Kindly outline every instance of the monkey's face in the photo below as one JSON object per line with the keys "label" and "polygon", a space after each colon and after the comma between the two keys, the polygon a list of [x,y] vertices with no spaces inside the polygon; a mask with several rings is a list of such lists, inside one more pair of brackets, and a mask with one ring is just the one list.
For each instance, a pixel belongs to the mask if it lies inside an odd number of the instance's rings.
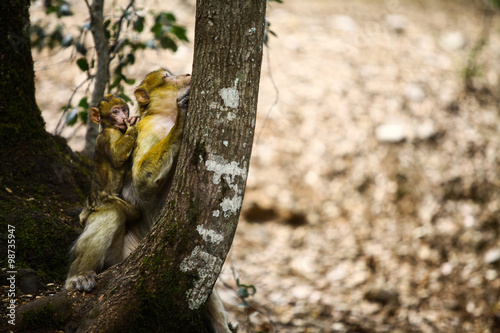
{"label": "monkey's face", "polygon": [[190,87],[191,79],[191,75],[187,74],[175,76],[169,71],[165,69],[160,69],[148,74],[141,84],[134,92],[136,98],[139,104],[141,113],[147,108],[153,95],[160,95],[154,97],[162,99],[169,98],[168,96],[176,98],[182,95]]}
{"label": "monkey's face", "polygon": [[189,74],[180,75],[176,76],[172,75],[168,70],[163,70],[163,80],[164,84],[170,85],[175,87],[182,91],[181,94],[186,90],[184,89],[189,87],[191,82],[191,75]]}
{"label": "monkey's face", "polygon": [[125,104],[119,104],[121,105],[116,105],[111,108],[109,113],[110,125],[111,126],[122,131],[127,129],[127,124],[129,117],[129,110],[127,105]]}
{"label": "monkey's face", "polygon": [[94,123],[103,125],[103,127],[112,127],[122,131],[126,130],[129,118],[129,109],[127,103],[122,98],[115,96],[111,94],[108,94],[99,102],[98,107],[90,107],[90,117]]}

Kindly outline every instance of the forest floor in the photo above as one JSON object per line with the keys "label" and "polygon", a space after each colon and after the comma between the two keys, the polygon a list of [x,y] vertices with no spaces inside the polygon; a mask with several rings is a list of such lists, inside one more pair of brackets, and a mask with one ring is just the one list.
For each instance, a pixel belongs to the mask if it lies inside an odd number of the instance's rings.
{"label": "forest floor", "polygon": [[[256,137],[242,214],[231,253],[220,280],[234,287],[233,271],[243,284],[256,286],[256,294],[248,298],[251,306],[247,319],[236,294],[220,282],[220,293],[230,312],[233,321],[239,321],[243,332],[251,322],[250,331],[277,332],[500,332],[500,149],[499,78],[500,40],[498,14],[494,18],[489,41],[477,59],[478,69],[472,78],[470,89],[466,92],[463,74],[471,51],[480,37],[486,19],[478,7],[464,1],[285,0],[283,4],[269,5],[268,18],[275,33],[265,54],[260,90]],[[52,66],[68,55],[35,54],[37,100],[51,132],[59,120],[61,107],[84,77],[75,66],[67,63]],[[176,73],[190,72],[192,48],[191,44],[181,46],[176,54],[147,53],[129,76],[139,78],[159,66],[167,66]],[[193,35],[194,7],[184,1],[173,1],[170,8]],[[82,149],[84,129],[67,128],[64,133],[74,150]],[[38,15],[36,3],[32,9],[34,19]],[[149,7],[159,3],[149,0]]]}

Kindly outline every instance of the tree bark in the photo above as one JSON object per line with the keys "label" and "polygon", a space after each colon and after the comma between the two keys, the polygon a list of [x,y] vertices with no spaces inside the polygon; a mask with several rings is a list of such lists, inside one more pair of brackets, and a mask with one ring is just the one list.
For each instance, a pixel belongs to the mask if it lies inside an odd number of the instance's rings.
{"label": "tree bark", "polygon": [[[91,18],[91,30],[93,35],[96,53],[97,55],[97,69],[94,79],[95,81],[90,103],[90,107],[96,107],[104,95],[106,87],[109,81],[109,68],[110,60],[109,41],[105,34],[103,14],[104,0],[94,0],[89,11]],[[97,137],[100,126],[95,124],[90,120],[90,113],[87,122],[87,130],[85,138],[85,145],[82,153],[92,158],[95,150],[95,141]]]}
{"label": "tree bark", "polygon": [[35,100],[33,60],[31,54],[29,34],[29,1],[6,0],[0,3],[0,75],[2,79],[0,83],[1,88],[0,93],[0,151],[3,157],[21,144],[35,148],[29,144],[37,140],[41,143],[49,137],[44,129],[45,123],[37,106]]}
{"label": "tree bark", "polygon": [[[263,46],[266,0],[197,0],[193,76],[187,120],[172,191],[154,227],[138,248],[125,261],[98,275],[98,288],[89,294],[74,292],[61,294],[51,300],[44,299],[33,302],[19,311],[18,329],[46,327],[47,317],[54,318],[49,322],[60,328],[90,332],[204,332],[208,330],[201,314],[205,302],[210,294],[231,245],[236,228],[245,189],[253,140]],[[44,320],[36,320],[38,313],[45,309]],[[59,308],[65,308],[64,316],[60,314]]]}
{"label": "tree bark", "polygon": [[[188,289],[190,309],[197,309],[208,298],[232,243],[238,220],[245,189],[253,141],[264,37],[266,1],[216,1],[207,1],[197,0],[193,77],[190,104],[183,144],[179,159],[181,163],[177,171],[179,181],[174,186],[174,193],[180,194],[166,205],[161,216],[161,220],[169,220],[170,216],[190,223],[184,225],[191,241],[187,251],[178,254],[184,258],[183,263],[198,268],[193,270],[180,266],[182,272],[197,275],[194,286]],[[210,273],[204,274],[203,269],[208,269]]]}

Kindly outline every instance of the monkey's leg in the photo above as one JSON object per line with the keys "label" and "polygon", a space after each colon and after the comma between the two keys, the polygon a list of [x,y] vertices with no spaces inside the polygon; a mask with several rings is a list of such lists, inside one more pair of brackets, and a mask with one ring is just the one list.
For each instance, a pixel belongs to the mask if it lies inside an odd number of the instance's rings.
{"label": "monkey's leg", "polygon": [[140,208],[118,197],[114,196],[109,196],[106,200],[103,209],[108,209],[115,210],[124,217],[125,222],[131,222],[139,219],[143,216]]}
{"label": "monkey's leg", "polygon": [[[95,278],[96,272],[100,272],[105,265],[109,265],[110,261],[115,263],[123,259],[121,253],[121,246],[123,246],[123,237],[125,230],[125,215],[119,210],[109,210],[97,211],[90,214],[85,228],[83,232],[77,240],[72,250],[75,258],[71,265],[65,285],[66,290],[74,289],[90,291],[96,286]],[[119,249],[112,246],[120,247]]]}

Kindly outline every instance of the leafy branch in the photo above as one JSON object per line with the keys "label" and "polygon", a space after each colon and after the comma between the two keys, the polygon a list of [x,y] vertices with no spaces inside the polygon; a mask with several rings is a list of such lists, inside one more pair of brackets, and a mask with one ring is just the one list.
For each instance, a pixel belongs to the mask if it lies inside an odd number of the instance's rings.
{"label": "leafy branch", "polygon": [[[135,64],[137,53],[142,50],[151,49],[177,50],[179,42],[188,42],[186,28],[177,23],[175,15],[169,12],[159,12],[151,11],[145,14],[135,6],[135,0],[130,0],[117,19],[111,16],[105,16],[103,24],[105,36],[109,42],[109,59],[111,76],[106,84],[108,93],[113,93],[132,103],[131,98],[124,93],[125,85],[135,85],[136,80],[126,75],[127,69]],[[60,134],[66,125],[71,126],[77,123],[78,118],[85,123],[88,112],[85,108],[88,104],[88,90],[78,103],[78,108],[73,107],[72,102],[76,94],[86,83],[96,79],[97,64],[96,53],[89,54],[88,50],[85,46],[91,29],[91,23],[89,18],[78,26],[78,32],[76,36],[65,26],[64,17],[74,16],[70,3],[63,0],[46,1],[45,17],[41,21],[32,23],[31,34],[32,48],[39,50],[47,49],[59,51],[72,47],[72,53],[69,61],[73,62],[83,72],[87,73],[87,79],[75,88],[66,105],[62,107],[63,113],[61,117],[66,122],[59,121],[55,133]],[[92,6],[88,0],[84,1],[92,17]],[[150,26],[149,33],[146,28]],[[74,113],[78,109],[78,114]]]}

